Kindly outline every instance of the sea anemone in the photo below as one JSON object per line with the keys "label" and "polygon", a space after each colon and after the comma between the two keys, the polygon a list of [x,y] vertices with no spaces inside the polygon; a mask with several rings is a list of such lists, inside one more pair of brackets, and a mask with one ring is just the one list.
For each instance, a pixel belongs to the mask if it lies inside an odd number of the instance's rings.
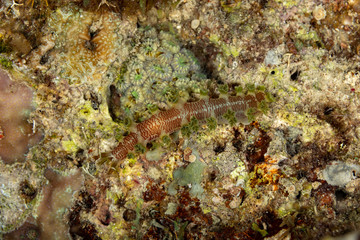
{"label": "sea anemone", "polygon": [[150,76],[164,80],[169,80],[172,75],[172,70],[170,66],[164,64],[160,64],[155,62],[151,62],[147,68],[147,72],[148,71]]}
{"label": "sea anemone", "polygon": [[174,56],[174,60],[172,65],[174,69],[175,72],[179,74],[187,74],[190,69],[190,61],[186,55],[182,53],[176,53]]}

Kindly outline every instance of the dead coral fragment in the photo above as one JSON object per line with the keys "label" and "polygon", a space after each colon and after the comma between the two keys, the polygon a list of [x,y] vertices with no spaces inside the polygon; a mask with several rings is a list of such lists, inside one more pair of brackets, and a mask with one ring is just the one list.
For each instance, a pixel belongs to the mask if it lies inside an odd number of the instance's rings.
{"label": "dead coral fragment", "polygon": [[315,19],[319,21],[320,20],[324,19],[326,16],[326,10],[321,6],[317,6],[313,11],[313,15]]}

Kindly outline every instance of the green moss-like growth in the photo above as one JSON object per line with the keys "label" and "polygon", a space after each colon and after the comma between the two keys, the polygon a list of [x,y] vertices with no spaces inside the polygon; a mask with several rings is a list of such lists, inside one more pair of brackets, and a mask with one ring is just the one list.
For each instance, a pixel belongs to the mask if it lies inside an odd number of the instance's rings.
{"label": "green moss-like growth", "polygon": [[158,149],[161,145],[161,144],[157,139],[156,141],[152,141],[150,145],[150,148],[148,147],[150,151],[152,151]]}
{"label": "green moss-like growth", "polygon": [[208,96],[209,91],[208,90],[204,88],[200,88],[200,94],[203,96]]}
{"label": "green moss-like growth", "polygon": [[127,158],[130,159],[134,159],[135,158],[135,154],[131,152],[127,154]]}
{"label": "green moss-like growth", "polygon": [[187,123],[185,126],[184,124],[181,128],[181,132],[183,136],[184,135],[186,137],[190,137],[191,133],[192,133],[191,129]]}
{"label": "green moss-like growth", "polygon": [[228,94],[229,90],[229,88],[227,84],[220,84],[218,87],[219,92],[222,94]]}
{"label": "green moss-like growth", "polygon": [[267,102],[264,100],[259,103],[259,108],[261,111],[262,112],[265,114],[268,112],[269,108]]}
{"label": "green moss-like growth", "polygon": [[0,65],[6,69],[12,69],[12,62],[9,60],[5,58],[0,57]]}
{"label": "green moss-like growth", "polygon": [[131,95],[133,96],[135,100],[139,99],[139,92],[135,91],[137,90],[132,90],[134,91],[131,91]]}
{"label": "green moss-like growth", "polygon": [[123,83],[124,81],[124,77],[125,77],[124,75],[127,71],[127,62],[124,62],[121,67],[120,70],[119,69],[117,76],[116,74],[115,82],[119,83]]}
{"label": "green moss-like growth", "polygon": [[265,93],[265,97],[268,102],[275,102],[275,100],[274,96],[270,93],[266,91]]}
{"label": "green moss-like growth", "polygon": [[251,122],[252,122],[256,119],[255,118],[256,109],[252,108],[249,108],[248,110],[247,108],[246,115],[248,117],[248,121]]}
{"label": "green moss-like growth", "polygon": [[231,1],[221,0],[220,2],[222,9],[226,12],[231,13],[239,9],[240,9],[241,5],[241,0],[237,0]]}
{"label": "green moss-like growth", "polygon": [[215,118],[211,117],[206,120],[207,121],[207,125],[209,129],[210,131],[211,129],[211,131],[216,129],[217,125],[217,122]]}
{"label": "green moss-like growth", "polygon": [[196,132],[198,131],[200,127],[199,128],[199,123],[197,119],[194,117],[192,117],[190,122],[189,123],[189,127],[192,132]]}
{"label": "green moss-like growth", "polygon": [[131,118],[127,117],[120,122],[126,127],[130,127],[132,125],[132,121]]}
{"label": "green moss-like growth", "polygon": [[266,87],[262,85],[260,85],[256,87],[256,90],[261,91],[265,91],[266,89]]}
{"label": "green moss-like growth", "polygon": [[77,151],[78,149],[78,147],[74,141],[68,140],[70,141],[62,141],[62,146],[65,151],[69,153],[73,153]]}
{"label": "green moss-like growth", "polygon": [[156,105],[152,104],[148,104],[147,107],[148,110],[152,113],[156,112],[158,109],[158,107]]}
{"label": "green moss-like growth", "polygon": [[255,84],[249,83],[247,83],[246,86],[245,86],[248,92],[255,92],[256,89]]}
{"label": "green moss-like growth", "polygon": [[260,233],[262,236],[263,237],[264,237],[269,234],[268,233],[266,230],[262,229],[255,223],[253,223],[251,228],[255,231]]}
{"label": "green moss-like growth", "polygon": [[1,38],[1,35],[0,37],[0,53],[7,53],[11,51],[11,49],[7,43]]}
{"label": "green moss-like growth", "polygon": [[120,128],[116,128],[114,131],[114,135],[116,140],[119,141],[121,141],[123,139],[123,135],[121,129]]}
{"label": "green moss-like growth", "polygon": [[92,112],[92,108],[90,104],[84,104],[82,108],[80,109],[79,113],[79,117],[81,118],[88,119],[89,117],[90,115],[91,117]]}
{"label": "green moss-like growth", "polygon": [[141,154],[145,153],[146,149],[144,145],[143,147],[143,145],[139,143],[135,145],[135,152]]}
{"label": "green moss-like growth", "polygon": [[228,121],[231,126],[234,126],[237,122],[235,115],[235,112],[229,109],[224,115],[223,115],[226,120]]}
{"label": "green moss-like growth", "polygon": [[171,138],[167,135],[163,135],[165,136],[162,136],[161,140],[164,146],[166,147],[170,145],[171,143]]}
{"label": "green moss-like growth", "polygon": [[239,94],[243,93],[244,91],[243,87],[241,86],[237,86],[234,88],[236,93]]}

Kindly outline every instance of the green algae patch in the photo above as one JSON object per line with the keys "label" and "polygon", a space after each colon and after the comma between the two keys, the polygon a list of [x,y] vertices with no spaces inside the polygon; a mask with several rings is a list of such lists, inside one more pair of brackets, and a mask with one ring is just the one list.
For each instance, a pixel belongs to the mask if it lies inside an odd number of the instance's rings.
{"label": "green algae patch", "polygon": [[229,2],[230,1],[221,0],[220,3],[220,4],[222,8],[225,12],[231,13],[235,11],[240,9],[241,5],[241,0],[237,0]]}
{"label": "green algae patch", "polygon": [[83,128],[78,130],[78,134],[81,136],[85,135],[85,138],[90,139],[94,137],[95,132],[101,132],[104,138],[109,138],[115,134],[116,139],[121,139],[121,130],[122,126],[114,123],[108,113],[107,106],[103,104],[100,105],[98,110],[93,109],[90,101],[86,101],[86,103],[79,107],[79,111],[77,115],[80,120],[85,123],[81,124]]}
{"label": "green algae patch", "polygon": [[6,69],[12,69],[12,62],[9,60],[5,58],[0,56],[0,65]]}
{"label": "green algae patch", "polygon": [[253,230],[261,234],[263,238],[264,237],[268,235],[268,232],[266,230],[262,229],[255,223],[253,223],[251,227]]}
{"label": "green algae patch", "polygon": [[69,140],[67,141],[62,141],[62,146],[65,151],[69,153],[73,153],[77,151],[78,150],[78,146],[76,145],[74,141]]}
{"label": "green algae patch", "polygon": [[299,3],[299,1],[297,0],[276,0],[276,2],[280,3],[286,8],[290,8],[298,5]]}
{"label": "green algae patch", "polygon": [[203,194],[204,190],[201,186],[201,182],[203,177],[203,172],[206,166],[206,164],[197,159],[197,160],[192,163],[189,164],[186,168],[182,167],[177,169],[173,172],[173,182],[169,185],[168,192],[171,195],[175,195],[177,192],[176,188],[179,186],[186,186],[191,185],[190,193],[191,197],[198,197],[198,198]]}
{"label": "green algae patch", "polygon": [[240,54],[241,48],[233,44],[227,44],[222,41],[220,36],[215,34],[211,34],[209,37],[209,41],[213,43],[219,48],[221,49],[224,56],[229,57],[231,56],[235,58],[239,56]]}
{"label": "green algae patch", "polygon": [[330,136],[334,136],[334,132],[333,131],[329,126],[328,124],[306,113],[302,114],[298,113],[293,113],[284,111],[279,113],[279,118],[280,118],[287,122],[289,125],[294,127],[301,128],[303,132],[303,141],[306,142],[312,142],[316,136],[320,133],[321,133],[321,135],[329,137]]}

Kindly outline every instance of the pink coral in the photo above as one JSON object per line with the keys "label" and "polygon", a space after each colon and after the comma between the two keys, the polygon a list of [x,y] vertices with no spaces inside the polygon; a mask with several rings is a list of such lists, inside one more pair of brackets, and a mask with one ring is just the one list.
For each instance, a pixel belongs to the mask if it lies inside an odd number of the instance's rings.
{"label": "pink coral", "polygon": [[11,80],[9,74],[0,68],[0,158],[6,163],[12,163],[16,161],[25,161],[25,155],[30,147],[40,140],[40,134],[33,132],[32,125],[28,121],[28,117],[29,113],[32,108],[32,104],[33,94],[30,88],[23,84]]}

